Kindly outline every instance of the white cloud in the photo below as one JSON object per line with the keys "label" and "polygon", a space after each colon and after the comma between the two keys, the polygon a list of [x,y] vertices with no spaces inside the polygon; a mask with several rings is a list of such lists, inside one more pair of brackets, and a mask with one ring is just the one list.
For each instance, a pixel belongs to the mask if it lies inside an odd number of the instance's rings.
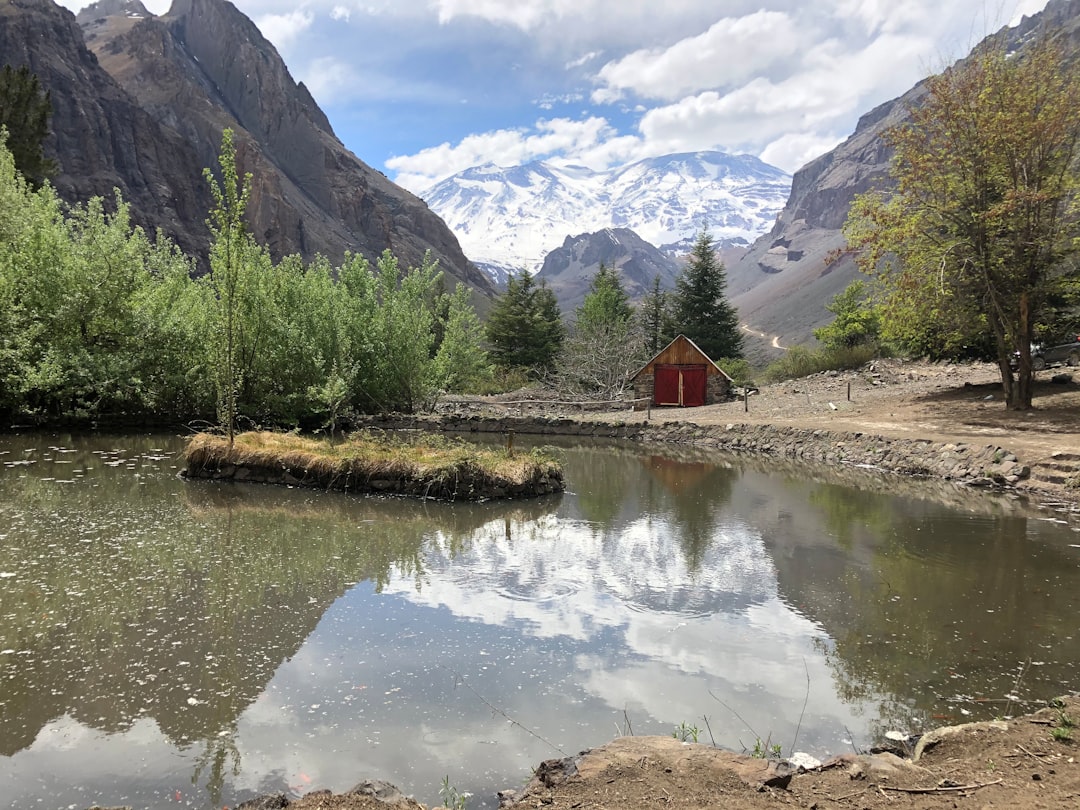
{"label": "white cloud", "polygon": [[788,133],[769,143],[759,154],[760,159],[769,164],[793,173],[811,161],[824,154],[843,141],[843,137],[830,134],[820,135],[813,133]]}
{"label": "white cloud", "polygon": [[583,66],[589,62],[600,57],[602,52],[596,51],[590,51],[573,60],[567,62],[565,66],[567,70],[572,70]]}
{"label": "white cloud", "polygon": [[669,48],[639,50],[602,67],[597,78],[604,86],[594,93],[593,100],[602,103],[620,98],[626,89],[642,97],[672,100],[702,89],[728,86],[758,74],[776,62],[789,57],[807,40],[807,32],[800,29],[789,15],[779,12],[759,11],[746,17],[721,19],[702,34],[681,40]]}
{"label": "white cloud", "polygon": [[446,142],[408,156],[395,156],[386,161],[387,168],[398,173],[394,181],[412,190],[422,190],[444,178],[470,167],[486,163],[510,166],[555,155],[568,159],[588,155],[615,136],[615,132],[604,118],[593,117],[580,121],[565,119],[540,119],[532,131],[524,129],[504,129],[470,135],[453,146]]}
{"label": "white cloud", "polygon": [[284,14],[266,14],[253,19],[262,34],[279,48],[286,46],[293,39],[313,24],[315,18],[313,13],[305,8],[301,8]]}
{"label": "white cloud", "polygon": [[530,2],[499,0],[436,0],[435,5],[440,23],[447,23],[456,17],[467,16],[477,17],[494,23],[509,24],[527,31],[537,26],[547,18],[554,17],[561,17],[574,10],[578,4],[571,0],[534,0]]}
{"label": "white cloud", "polygon": [[331,18],[335,20],[348,22],[351,16],[351,12],[349,8],[339,5],[333,7],[330,13]]}
{"label": "white cloud", "polygon": [[349,63],[335,57],[328,56],[313,60],[305,70],[303,81],[313,96],[323,104],[332,105],[354,96],[357,88],[361,85],[360,78]]}
{"label": "white cloud", "polygon": [[924,2],[896,2],[896,0],[835,0],[834,14],[839,18],[858,22],[866,35],[893,32],[914,25],[918,26],[925,25],[928,19],[938,7],[937,3],[932,4]]}

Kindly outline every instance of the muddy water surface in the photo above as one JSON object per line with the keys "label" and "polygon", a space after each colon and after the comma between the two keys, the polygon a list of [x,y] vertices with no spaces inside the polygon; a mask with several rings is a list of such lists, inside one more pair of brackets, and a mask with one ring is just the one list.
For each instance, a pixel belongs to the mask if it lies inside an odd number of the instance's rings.
{"label": "muddy water surface", "polygon": [[736,749],[778,745],[819,755],[868,745],[881,733],[1019,712],[1080,685],[1080,527],[1017,502],[928,484],[823,472],[679,451],[611,446],[560,448],[569,490],[563,496],[515,504],[453,505],[180,480],[178,437],[0,436],[0,807],[84,808],[97,804],[153,808],[230,806],[264,791],[344,790],[364,778],[386,778],[427,804],[437,804],[442,779],[473,794],[469,807],[493,807],[495,790],[521,784],[538,761],[605,742],[618,734],[681,734]]}

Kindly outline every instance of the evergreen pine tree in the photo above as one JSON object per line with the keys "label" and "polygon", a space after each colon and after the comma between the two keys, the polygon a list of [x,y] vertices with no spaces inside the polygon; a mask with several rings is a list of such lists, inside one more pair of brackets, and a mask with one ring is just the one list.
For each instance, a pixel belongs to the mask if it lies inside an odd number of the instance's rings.
{"label": "evergreen pine tree", "polygon": [[604,327],[627,322],[633,317],[633,310],[617,272],[602,262],[590,285],[590,290],[582,304],[576,311],[576,325],[578,330],[586,331],[599,327]]}
{"label": "evergreen pine tree", "polygon": [[565,332],[554,293],[544,285],[537,286],[528,272],[524,271],[519,275],[509,277],[506,292],[498,298],[490,313],[484,332],[490,345],[490,355],[496,364],[504,368],[524,368],[541,371],[551,366],[561,347]]}
{"label": "evergreen pine tree", "polygon": [[678,279],[673,303],[675,329],[692,340],[712,359],[742,357],[742,335],[739,328],[737,310],[726,300],[726,270],[717,257],[712,236],[707,230],[702,230],[695,242],[687,264]]}
{"label": "evergreen pine tree", "polygon": [[640,311],[641,326],[644,339],[644,350],[648,357],[653,357],[675,337],[671,308],[671,294],[661,288],[660,277],[656,275],[650,290],[642,299]]}

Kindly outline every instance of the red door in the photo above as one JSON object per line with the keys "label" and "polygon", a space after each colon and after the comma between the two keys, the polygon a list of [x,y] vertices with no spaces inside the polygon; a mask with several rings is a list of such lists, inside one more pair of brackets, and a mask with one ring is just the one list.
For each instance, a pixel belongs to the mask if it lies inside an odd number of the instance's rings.
{"label": "red door", "polygon": [[665,365],[656,365],[654,373],[654,405],[681,405],[680,388],[680,371],[677,366]]}
{"label": "red door", "polygon": [[707,374],[705,366],[656,365],[654,372],[654,405],[672,405],[694,407],[706,404]]}
{"label": "red door", "polygon": [[682,381],[682,405],[689,407],[698,407],[706,404],[706,395],[707,375],[705,366],[697,366],[681,369]]}

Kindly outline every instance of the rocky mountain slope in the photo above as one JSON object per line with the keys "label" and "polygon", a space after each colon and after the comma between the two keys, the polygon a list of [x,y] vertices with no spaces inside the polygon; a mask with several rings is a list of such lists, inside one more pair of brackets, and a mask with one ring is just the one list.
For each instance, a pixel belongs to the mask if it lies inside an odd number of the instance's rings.
{"label": "rocky mountain slope", "polygon": [[536,278],[549,286],[554,293],[564,317],[570,316],[581,304],[601,263],[617,272],[624,289],[632,300],[638,300],[651,290],[654,278],[659,277],[663,289],[673,288],[681,265],[629,229],[605,229],[596,233],[567,236],[562,245],[548,253]]}
{"label": "rocky mountain slope", "polygon": [[707,224],[719,245],[745,247],[772,225],[789,193],[791,176],[749,155],[729,155],[717,152],[697,152],[652,158],[601,173],[581,166],[559,166],[541,161],[505,169],[491,164],[468,169],[433,186],[422,195],[453,229],[469,256],[500,281],[509,272],[540,270],[547,254],[558,247],[566,236],[615,229],[630,229],[647,242],[672,255],[687,252],[697,232]]}
{"label": "rocky mountain slope", "polygon": [[0,5],[0,61],[14,66],[26,65],[39,77],[42,87],[51,93],[53,112],[50,123],[52,135],[46,143],[46,152],[58,161],[60,172],[52,181],[60,195],[69,202],[86,200],[92,196],[112,197],[116,187],[132,206],[134,219],[147,228],[163,227],[188,252],[205,254],[209,237],[203,222],[211,204],[209,191],[198,177],[199,155],[181,135],[162,126],[102,70],[95,57],[85,46],[82,34],[72,14],[49,0],[8,0]]}
{"label": "rocky mountain slope", "polygon": [[[919,104],[925,90],[921,82],[902,96],[884,104],[863,116],[852,135],[835,149],[804,166],[794,176],[791,193],[773,228],[754,242],[749,251],[729,266],[729,293],[743,320],[766,335],[779,335],[783,346],[811,342],[813,329],[833,319],[824,306],[859,275],[850,257],[829,264],[827,256],[846,245],[841,231],[854,197],[871,190],[887,190],[892,187],[888,169],[892,154],[881,136],[887,129],[906,120],[910,106]],[[1000,33],[1008,37],[1011,47],[1044,30],[1062,34],[1065,47],[1080,54],[1080,3],[1075,0],[1052,0],[1043,11]],[[747,350],[755,358],[776,352],[767,343],[747,340]]]}
{"label": "rocky mountain slope", "polygon": [[201,169],[215,166],[222,128],[231,127],[236,131],[240,169],[254,174],[249,220],[253,233],[277,257],[297,252],[309,260],[318,252],[338,263],[347,250],[373,257],[389,247],[405,264],[418,264],[429,249],[448,273],[490,296],[491,282],[468,261],[453,234],[423,202],[359,160],[343,146],[305,87],[293,80],[277,52],[251,21],[225,0],[175,0],[168,14],[155,18],[136,0],[106,0],[82,10],[77,18],[50,0],[11,0],[0,7],[0,59],[30,66],[53,96],[55,138],[45,145],[61,166],[55,184],[66,200],[82,200],[119,186],[141,225],[162,228],[186,249],[204,257],[209,239],[205,223],[211,201]]}

